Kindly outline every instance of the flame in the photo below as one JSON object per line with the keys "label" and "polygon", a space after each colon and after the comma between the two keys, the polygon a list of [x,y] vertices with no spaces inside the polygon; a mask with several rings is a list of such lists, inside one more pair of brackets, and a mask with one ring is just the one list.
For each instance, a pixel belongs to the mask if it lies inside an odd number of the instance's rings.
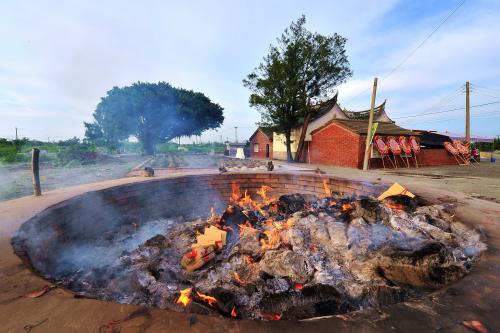
{"label": "flame", "polygon": [[197,291],[196,293],[200,298],[211,306],[214,307],[216,302],[217,302],[216,298],[208,295],[203,294]]}
{"label": "flame", "polygon": [[210,209],[210,216],[208,220],[209,223],[214,223],[216,220],[215,212],[214,209],[213,205]]}
{"label": "flame", "polygon": [[261,239],[261,249],[264,250],[276,248],[279,245],[280,237],[278,229],[274,229],[270,230],[265,230],[264,233],[266,235],[267,239]]}
{"label": "flame", "polygon": [[247,230],[251,232],[255,232],[255,233],[259,232],[257,229],[253,228],[253,227],[250,221],[246,221],[245,224],[238,224],[238,225],[240,229],[240,239],[246,231]]}
{"label": "flame", "polygon": [[405,207],[403,205],[390,202],[385,201],[384,204],[386,206],[392,209],[400,210],[404,210]]}
{"label": "flame", "polygon": [[304,285],[303,283],[295,283],[294,285],[294,289],[297,290],[299,290],[303,289]]}
{"label": "flame", "polygon": [[332,200],[330,200],[330,205],[329,203],[330,207],[337,205],[336,204],[338,203]]}
{"label": "flame", "polygon": [[259,317],[271,320],[280,320],[282,316],[282,314],[272,313],[259,313],[258,315]]}
{"label": "flame", "polygon": [[347,213],[354,209],[353,205],[349,203],[344,203],[346,204],[342,204],[341,208],[342,212]]}
{"label": "flame", "polygon": [[230,202],[237,202],[240,200],[241,196],[240,187],[239,189],[239,184],[235,182],[232,182],[231,186],[232,188],[232,193],[230,198]]}
{"label": "flame", "polygon": [[274,199],[271,199],[267,197],[267,192],[273,189],[271,187],[266,185],[262,185],[260,190],[258,191],[257,192],[262,199],[265,205],[269,205]]}
{"label": "flame", "polygon": [[247,255],[246,254],[245,259],[246,263],[250,266],[252,266],[254,263],[251,257]]}
{"label": "flame", "polygon": [[327,179],[324,179],[323,181],[323,185],[325,196],[326,197],[331,197],[332,195],[332,191],[328,183]]}
{"label": "flame", "polygon": [[236,307],[234,305],[231,311],[231,316],[233,317],[237,317]]}
{"label": "flame", "polygon": [[181,289],[179,297],[176,302],[178,304],[183,304],[184,308],[185,307],[191,302],[191,297],[192,288],[187,288],[182,290]]}

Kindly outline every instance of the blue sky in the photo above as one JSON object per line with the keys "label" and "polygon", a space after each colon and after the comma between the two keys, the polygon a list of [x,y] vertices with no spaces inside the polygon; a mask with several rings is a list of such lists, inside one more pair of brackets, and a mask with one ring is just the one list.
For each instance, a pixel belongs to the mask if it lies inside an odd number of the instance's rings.
{"label": "blue sky", "polygon": [[[339,87],[339,103],[350,109],[368,109],[370,104],[370,91],[374,75],[379,77],[378,103],[387,98],[387,113],[404,127],[416,129],[447,130],[456,133],[464,133],[464,110],[410,118],[402,117],[463,107],[466,99],[460,89],[468,79],[472,83],[471,105],[500,101],[500,1],[486,0],[469,0],[397,71],[384,80],[385,75],[410,53],[462,0],[420,1],[373,0],[351,1],[69,1],[17,1],[3,0],[0,5],[0,137],[12,137],[17,126],[22,137],[60,139],[84,135],[83,121],[90,121],[92,112],[102,96],[113,86],[125,86],[137,81],[167,81],[174,85],[203,92],[225,108],[225,123],[218,131],[210,131],[203,135],[202,140],[234,139],[234,126],[239,126],[239,139],[249,138],[260,115],[248,105],[249,92],[240,82],[261,60],[270,45],[289,23],[305,13],[308,29],[325,34],[339,33],[348,39],[347,52],[354,74],[348,82]],[[491,136],[500,135],[500,103],[472,108],[471,134]]]}

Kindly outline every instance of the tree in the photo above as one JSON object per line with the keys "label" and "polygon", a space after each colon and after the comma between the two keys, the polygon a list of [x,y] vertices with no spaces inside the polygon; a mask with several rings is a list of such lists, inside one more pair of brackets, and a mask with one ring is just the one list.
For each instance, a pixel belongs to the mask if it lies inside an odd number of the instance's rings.
{"label": "tree", "polygon": [[115,87],[107,92],[106,96],[102,98],[93,115],[94,123],[84,123],[86,130],[86,140],[91,143],[104,145],[108,147],[116,147],[118,143],[133,135],[142,143],[143,149],[146,154],[153,154],[155,144],[166,142],[178,136],[199,135],[205,130],[219,127],[224,120],[222,107],[210,101],[208,97],[201,93],[174,87],[165,82],[153,83],[146,83],[138,82],[130,86],[121,88]]}
{"label": "tree", "polygon": [[346,39],[337,34],[326,36],[308,31],[305,27],[306,19],[303,15],[297,21],[292,23],[277,40],[277,46],[270,45],[269,53],[257,67],[243,81],[244,86],[252,91],[249,100],[250,105],[257,108],[261,114],[261,121],[259,125],[270,128],[285,135],[287,151],[287,160],[292,161],[291,146],[291,130],[301,125],[308,111],[307,104],[308,99],[324,98],[334,87],[343,82],[352,75],[345,50]]}

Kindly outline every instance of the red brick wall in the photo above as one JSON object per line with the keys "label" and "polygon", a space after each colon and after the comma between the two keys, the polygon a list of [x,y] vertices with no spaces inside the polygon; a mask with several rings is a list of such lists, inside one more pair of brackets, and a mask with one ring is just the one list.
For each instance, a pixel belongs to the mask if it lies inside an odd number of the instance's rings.
{"label": "red brick wall", "polygon": [[362,164],[364,141],[362,141],[362,137],[334,123],[332,123],[327,127],[313,134],[309,149],[311,163],[320,164],[336,165],[346,167],[358,168]]}
{"label": "red brick wall", "polygon": [[[251,158],[255,158],[264,159],[266,158],[266,145],[269,145],[269,158],[271,159],[273,158],[273,154],[272,143],[266,135],[260,131],[257,131],[257,132],[254,136],[250,142],[249,153]],[[258,144],[259,146],[259,152],[254,152],[254,144]]]}
{"label": "red brick wall", "polygon": [[422,149],[418,158],[419,166],[428,166],[449,165],[458,165],[453,155],[449,153],[446,149],[442,148],[443,149]]}

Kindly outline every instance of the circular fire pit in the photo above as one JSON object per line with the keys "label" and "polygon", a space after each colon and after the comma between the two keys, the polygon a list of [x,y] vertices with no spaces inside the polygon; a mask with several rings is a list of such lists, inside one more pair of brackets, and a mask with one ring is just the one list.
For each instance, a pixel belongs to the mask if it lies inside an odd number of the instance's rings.
{"label": "circular fire pit", "polygon": [[[260,173],[192,176],[148,181],[84,194],[51,207],[24,224],[12,241],[15,251],[40,275],[87,297],[205,314],[220,314],[227,317],[271,320],[284,319],[300,319],[343,313],[369,307],[377,307],[419,297],[462,277],[485,248],[479,234],[453,218],[452,207],[425,203],[398,197],[380,202],[374,199],[387,187],[315,175]],[[225,232],[226,237],[220,246],[204,247],[206,262],[192,271],[181,265],[182,258],[197,255],[192,245],[210,226]]]}

